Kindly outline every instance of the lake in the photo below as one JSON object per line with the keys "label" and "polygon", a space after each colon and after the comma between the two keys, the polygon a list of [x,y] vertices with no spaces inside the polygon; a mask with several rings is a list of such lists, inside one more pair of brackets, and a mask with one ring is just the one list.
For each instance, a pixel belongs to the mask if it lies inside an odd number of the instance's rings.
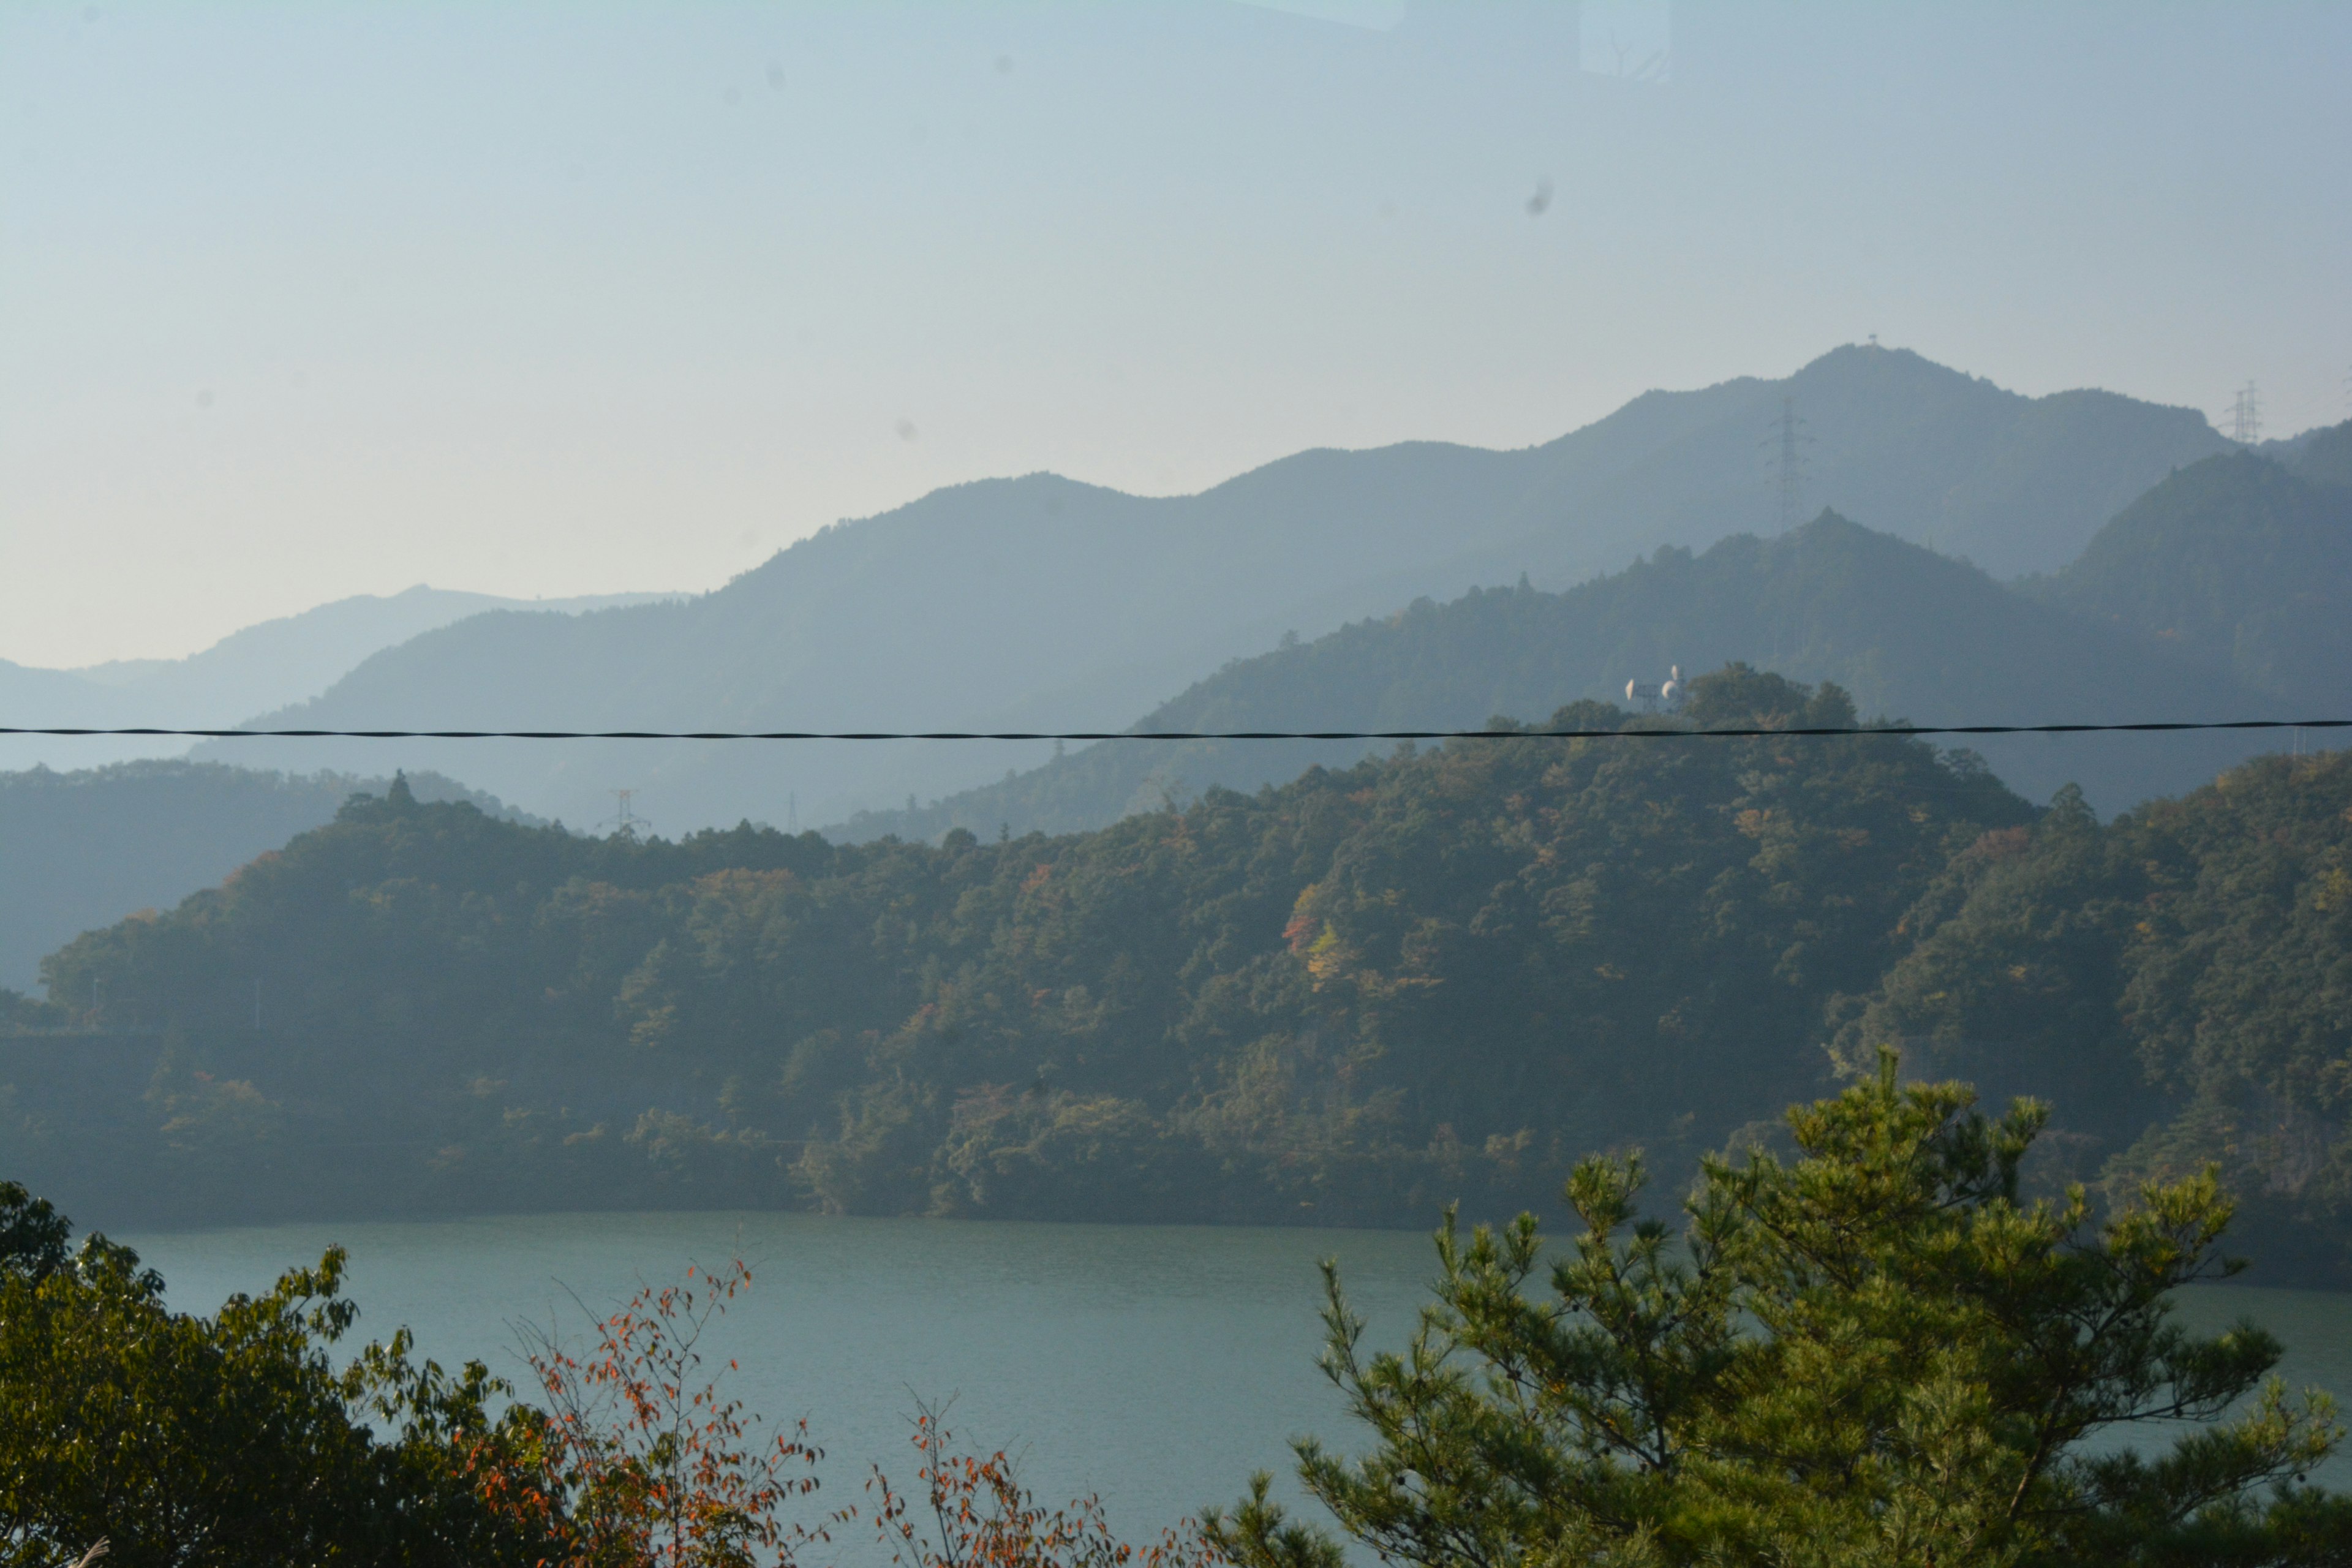
{"label": "lake", "polygon": [[[513,1215],[424,1222],[326,1224],[124,1236],[166,1279],[174,1307],[209,1311],[231,1292],[264,1289],[280,1270],[338,1241],[351,1249],[350,1293],[363,1310],[356,1338],[384,1337],[404,1322],[445,1365],[473,1355],[523,1384],[517,1325],[555,1322],[577,1336],[587,1320],[572,1298],[603,1314],[644,1283],[675,1280],[689,1262],[750,1261],[755,1283],[725,1319],[715,1346],[741,1363],[734,1392],[773,1423],[805,1417],[825,1454],[820,1504],[856,1501],[868,1461],[881,1459],[902,1484],[912,1479],[906,1425],[917,1400],[953,1399],[950,1425],[977,1446],[1013,1452],[1041,1500],[1100,1493],[1115,1529],[1135,1540],[1242,1491],[1252,1469],[1285,1471],[1290,1436],[1313,1432],[1343,1449],[1357,1446],[1334,1391],[1317,1370],[1319,1258],[1335,1255],[1374,1345],[1402,1344],[1435,1267],[1428,1237],[1413,1233],[1230,1227],[1165,1227],[837,1218],[794,1213]],[[2352,1295],[2231,1286],[2184,1292],[2183,1321],[2203,1329],[2248,1314],[2285,1341],[2289,1384],[2352,1392]],[[2352,1488],[2352,1459],[2337,1458],[2316,1479]]]}

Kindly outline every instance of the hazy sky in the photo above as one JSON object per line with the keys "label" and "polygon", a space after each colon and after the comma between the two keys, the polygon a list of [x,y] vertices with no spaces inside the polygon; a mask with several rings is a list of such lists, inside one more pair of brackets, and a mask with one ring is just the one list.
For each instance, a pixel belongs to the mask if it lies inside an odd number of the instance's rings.
{"label": "hazy sky", "polygon": [[1298,447],[1438,437],[1496,446],[1546,440],[1645,389],[1777,374],[1868,332],[2031,394],[2094,384],[2221,415],[2239,384],[2259,381],[2272,434],[2346,418],[2352,334],[2352,5],[1735,4],[1514,4],[1497,0],[1059,5],[69,4],[0,5],[0,658],[47,665],[187,652],[251,620],[417,582],[520,595],[714,585],[814,528],[963,479],[1047,468],[1145,493],[1192,490]]}

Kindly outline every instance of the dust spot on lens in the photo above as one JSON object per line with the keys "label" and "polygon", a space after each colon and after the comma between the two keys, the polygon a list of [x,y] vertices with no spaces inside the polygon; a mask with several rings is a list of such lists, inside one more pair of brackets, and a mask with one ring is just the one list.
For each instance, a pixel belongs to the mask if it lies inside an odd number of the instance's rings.
{"label": "dust spot on lens", "polygon": [[918,439],[919,433],[914,424],[909,420],[902,417],[896,422],[895,428],[897,435],[902,441],[912,443]]}
{"label": "dust spot on lens", "polygon": [[195,402],[199,407],[208,409],[215,405],[215,394],[208,388],[196,392]]}
{"label": "dust spot on lens", "polygon": [[994,59],[994,70],[1001,75],[1010,75],[1014,68],[1014,61],[1009,54],[1001,54]]}
{"label": "dust spot on lens", "polygon": [[1553,184],[1548,176],[1539,179],[1533,194],[1525,204],[1528,214],[1531,216],[1539,216],[1547,211],[1552,203],[1554,191]]}
{"label": "dust spot on lens", "polygon": [[772,90],[782,90],[785,84],[785,73],[780,63],[772,62],[767,66],[765,74],[767,82]]}

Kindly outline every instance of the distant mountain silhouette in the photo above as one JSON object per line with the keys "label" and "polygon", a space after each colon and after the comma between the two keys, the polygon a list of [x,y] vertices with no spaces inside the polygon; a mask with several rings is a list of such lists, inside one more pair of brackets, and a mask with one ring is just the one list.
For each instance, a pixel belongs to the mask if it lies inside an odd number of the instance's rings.
{"label": "distant mountain silhouette", "polygon": [[[64,773],[39,768],[0,777],[0,987],[28,991],[36,983],[37,961],[84,931],[111,924],[144,908],[168,908],[306,830],[326,824],[354,792],[383,793],[388,780],[322,773],[297,777],[219,765],[151,760]],[[492,815],[524,820],[497,801],[436,775],[410,778],[413,794],[424,800],[467,800]]]}
{"label": "distant mountain silhouette", "polygon": [[[1928,724],[2263,716],[2278,704],[2227,670],[2133,632],[2097,624],[2008,589],[1979,570],[1829,513],[1776,540],[1740,534],[1698,554],[1669,547],[1622,573],[1556,595],[1521,588],[1475,592],[1443,606],[1423,599],[1405,611],[1232,665],[1140,720],[1136,730],[1475,729],[1487,714],[1543,713],[1579,700],[1622,700],[1627,680],[1660,681],[1675,661],[1695,675],[1735,659],[1847,688],[1862,711]],[[1245,791],[1288,780],[1311,763],[1351,763],[1369,748],[1349,742],[1108,742],[1079,750],[1041,769],[916,810],[864,814],[835,830],[845,837],[931,837],[956,826],[982,835],[1085,829],[1218,784]],[[2252,752],[2276,749],[2278,737],[1986,737],[1972,742],[2014,788],[2037,800],[2074,781],[2106,810],[2192,786]]]}
{"label": "distant mountain silhouette", "polygon": [[[523,600],[419,585],[392,595],[355,595],[248,626],[185,658],[124,660],[66,670],[35,668],[0,661],[0,722],[23,726],[222,728],[321,693],[371,654],[467,616],[499,608],[572,613],[651,602],[672,595],[636,593],[544,600]],[[173,740],[0,738],[0,767],[87,767],[135,757],[181,754],[188,744]]]}
{"label": "distant mountain silhouette", "polygon": [[[2095,392],[2026,399],[1909,353],[1874,346],[1837,349],[1784,381],[1737,380],[1696,392],[1647,394],[1598,423],[1543,446],[1507,453],[1420,442],[1362,452],[1302,452],[1194,496],[1147,500],[1046,475],[955,486],[880,516],[829,528],[705,598],[569,620],[479,616],[372,658],[320,698],[269,715],[278,724],[335,728],[1039,729],[1116,728],[1204,670],[1270,646],[1286,630],[1311,637],[1409,601],[1528,575],[1538,588],[1561,589],[1666,544],[1696,548],[1778,521],[1778,492],[1763,441],[1786,406],[1804,421],[1805,495],[2004,574],[2058,567],[2122,505],[2172,468],[2227,447],[2199,415]],[[466,742],[257,747],[241,742],[201,754],[292,767],[433,767],[574,823],[606,815],[611,787],[628,785],[664,832],[738,820],[835,820],[915,795],[942,795],[1046,760],[1041,745],[543,745]]]}
{"label": "distant mountain silhouette", "polygon": [[[2098,533],[2080,558],[2053,576],[2023,584],[2027,591],[2103,624],[2144,632],[2236,673],[2243,681],[2284,702],[2299,717],[2352,717],[2352,620],[2343,609],[2352,591],[2352,488],[2311,481],[2264,458],[2233,453],[2208,458],[2173,475],[2127,508]],[[2297,457],[2297,470],[2324,466],[2345,443],[2340,437],[2331,447],[2309,443]]]}
{"label": "distant mountain silhouette", "polygon": [[[1826,506],[1897,536],[1978,563],[1997,578],[2053,569],[2074,556],[2102,523],[2172,467],[2230,447],[2195,410],[2162,408],[2107,392],[2083,389],[2029,399],[1906,352],[1872,345],[1836,349],[1782,382],[1734,381],[1699,394],[1650,394],[1597,425],[1542,449],[1564,458],[1579,444],[1612,449],[1616,462],[1584,458],[1561,476],[1561,497],[1578,521],[1604,519],[1628,550],[1571,569],[1570,581],[1664,542],[1699,547],[1737,531],[1769,531],[1776,518],[1778,454],[1765,438],[1785,407],[1801,421],[1798,451],[1807,512]],[[1509,569],[1487,582],[1528,569],[1540,587],[1568,566],[1557,530],[1541,529],[1487,559]]]}
{"label": "distant mountain silhouette", "polygon": [[2315,482],[2352,488],[2352,420],[2308,434],[2287,464],[2301,477]]}

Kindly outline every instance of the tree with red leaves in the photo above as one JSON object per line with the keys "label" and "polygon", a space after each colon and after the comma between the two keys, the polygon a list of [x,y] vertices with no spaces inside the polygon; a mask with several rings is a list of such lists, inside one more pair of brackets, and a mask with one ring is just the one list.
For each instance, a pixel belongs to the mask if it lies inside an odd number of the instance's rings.
{"label": "tree with red leaves", "polygon": [[690,1268],[684,1282],[644,1289],[596,1327],[593,1346],[575,1354],[549,1332],[533,1331],[528,1356],[546,1403],[533,1420],[544,1487],[516,1486],[512,1477],[485,1478],[508,1488],[515,1507],[551,1512],[569,1547],[563,1568],[749,1568],[757,1563],[790,1568],[796,1551],[825,1536],[782,1518],[788,1504],[817,1489],[814,1468],[823,1455],[808,1440],[805,1421],[767,1437],[756,1432],[761,1420],[720,1391],[719,1376],[739,1369],[730,1358],[719,1375],[705,1375],[702,1343],[713,1321],[752,1280],[749,1267],[739,1259],[719,1271]]}
{"label": "tree with red leaves", "polygon": [[912,1442],[919,1457],[919,1497],[897,1490],[880,1466],[875,1466],[866,1490],[877,1498],[874,1525],[899,1568],[1209,1568],[1223,1561],[1202,1541],[1191,1520],[1140,1550],[1112,1534],[1097,1496],[1090,1495],[1062,1509],[1045,1510],[1019,1480],[1013,1463],[1002,1449],[983,1458],[956,1451],[940,1408],[927,1405],[918,1410]]}

